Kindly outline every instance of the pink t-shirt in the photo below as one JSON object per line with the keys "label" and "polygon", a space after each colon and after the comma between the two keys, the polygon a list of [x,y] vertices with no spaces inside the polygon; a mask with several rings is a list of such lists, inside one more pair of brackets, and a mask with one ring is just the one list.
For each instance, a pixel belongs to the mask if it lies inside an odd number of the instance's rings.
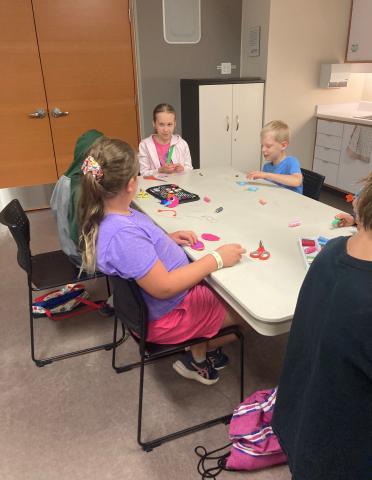
{"label": "pink t-shirt", "polygon": [[156,140],[155,136],[152,136],[157,152],[158,156],[161,166],[165,166],[167,164],[167,160],[168,154],[170,147],[170,143],[165,144],[161,144]]}

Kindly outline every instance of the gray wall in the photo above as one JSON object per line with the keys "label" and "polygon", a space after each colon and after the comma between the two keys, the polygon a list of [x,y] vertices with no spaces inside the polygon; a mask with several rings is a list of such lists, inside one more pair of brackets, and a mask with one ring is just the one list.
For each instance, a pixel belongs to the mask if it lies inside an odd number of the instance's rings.
{"label": "gray wall", "polygon": [[[152,112],[155,105],[162,102],[170,103],[175,107],[177,114],[177,130],[181,133],[180,78],[202,78],[239,77],[240,67],[240,47],[242,0],[201,0],[201,40],[198,44],[180,45],[170,45],[165,42],[163,36],[162,11],[162,0],[135,0],[135,15],[137,52],[141,121],[141,137],[148,136],[152,131]],[[222,62],[230,62],[237,67],[230,75],[223,75],[215,68]]]}

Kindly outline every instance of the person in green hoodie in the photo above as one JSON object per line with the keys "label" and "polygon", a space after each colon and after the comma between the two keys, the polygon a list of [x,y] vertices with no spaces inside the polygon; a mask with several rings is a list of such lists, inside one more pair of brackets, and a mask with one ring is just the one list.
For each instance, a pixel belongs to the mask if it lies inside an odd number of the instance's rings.
{"label": "person in green hoodie", "polygon": [[98,138],[102,137],[103,133],[93,129],[85,132],[78,139],[75,146],[73,161],[65,173],[59,179],[53,191],[50,204],[57,223],[59,238],[62,250],[76,266],[81,266],[81,257],[78,246],[79,242],[78,212],[77,209],[80,196],[81,168],[87,152]]}
{"label": "person in green hoodie", "polygon": [[[91,129],[82,134],[78,139],[75,146],[73,161],[65,173],[59,179],[53,191],[50,203],[51,208],[56,219],[59,239],[62,250],[76,266],[81,267],[81,255],[79,249],[78,203],[80,198],[81,168],[87,153],[97,139],[103,136],[103,133],[94,129]],[[111,316],[114,312],[112,305],[112,295],[102,306],[98,312],[104,316]]]}

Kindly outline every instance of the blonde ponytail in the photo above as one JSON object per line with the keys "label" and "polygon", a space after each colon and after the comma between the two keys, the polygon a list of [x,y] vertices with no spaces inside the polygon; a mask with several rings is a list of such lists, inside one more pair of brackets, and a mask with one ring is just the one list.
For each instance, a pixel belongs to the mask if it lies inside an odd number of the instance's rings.
{"label": "blonde ponytail", "polygon": [[99,165],[102,175],[98,176],[95,171],[87,171],[83,176],[81,186],[81,194],[79,204],[80,244],[82,255],[82,269],[90,274],[97,270],[96,259],[96,244],[99,226],[104,216],[104,203],[105,199],[114,197],[126,186],[130,179],[138,175],[139,168],[136,156],[131,146],[125,142],[118,140],[105,137],[100,137],[86,155],[90,157]]}

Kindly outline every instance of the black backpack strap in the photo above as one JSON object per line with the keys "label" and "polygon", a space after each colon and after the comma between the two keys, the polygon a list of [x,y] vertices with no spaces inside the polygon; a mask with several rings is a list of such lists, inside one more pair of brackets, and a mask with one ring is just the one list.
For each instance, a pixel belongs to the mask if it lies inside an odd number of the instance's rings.
{"label": "black backpack strap", "polygon": [[[232,443],[228,443],[222,447],[209,452],[204,447],[199,445],[194,450],[200,459],[199,460],[197,467],[198,472],[201,476],[202,480],[209,479],[215,480],[222,470],[228,470],[224,467],[226,466],[226,461],[231,451],[216,456],[215,454],[222,451],[226,449],[232,445]],[[214,461],[214,466],[207,466],[207,462],[211,462],[209,461]]]}

